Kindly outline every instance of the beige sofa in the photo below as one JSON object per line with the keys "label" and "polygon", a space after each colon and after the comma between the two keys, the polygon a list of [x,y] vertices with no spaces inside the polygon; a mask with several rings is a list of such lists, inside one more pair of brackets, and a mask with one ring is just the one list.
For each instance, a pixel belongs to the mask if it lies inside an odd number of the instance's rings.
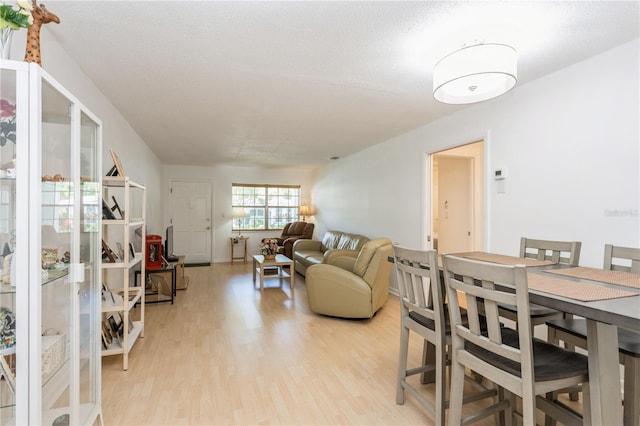
{"label": "beige sofa", "polygon": [[349,257],[355,260],[364,244],[368,242],[370,238],[360,235],[347,233],[339,231],[327,231],[321,241],[313,240],[296,240],[293,246],[293,258],[295,265],[295,271],[305,276],[307,268],[312,265],[325,263],[330,264],[338,257]]}
{"label": "beige sofa", "polygon": [[333,264],[319,264],[313,265],[308,268],[305,280],[310,311],[320,314],[345,318],[370,318],[388,301],[389,279],[392,266],[388,259],[392,254],[392,242],[387,238],[379,238],[367,242],[360,251],[357,258],[349,257],[338,257]]}

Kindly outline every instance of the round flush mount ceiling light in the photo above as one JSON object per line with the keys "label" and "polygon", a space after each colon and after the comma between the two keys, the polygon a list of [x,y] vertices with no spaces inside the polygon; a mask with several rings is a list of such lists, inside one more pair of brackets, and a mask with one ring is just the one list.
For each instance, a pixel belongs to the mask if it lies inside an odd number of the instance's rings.
{"label": "round flush mount ceiling light", "polygon": [[433,88],[434,98],[441,102],[449,104],[465,104],[484,101],[502,95],[514,87],[517,81],[517,52],[513,47],[503,44],[476,44],[471,46],[466,46],[445,56],[435,65],[433,73]]}

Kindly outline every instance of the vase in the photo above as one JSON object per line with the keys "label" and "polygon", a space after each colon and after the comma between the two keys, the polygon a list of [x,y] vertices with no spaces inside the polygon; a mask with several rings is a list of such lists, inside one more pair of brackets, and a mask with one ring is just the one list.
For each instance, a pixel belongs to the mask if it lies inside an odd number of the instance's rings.
{"label": "vase", "polygon": [[275,260],[276,255],[274,254],[265,254],[264,257],[265,260]]}
{"label": "vase", "polygon": [[12,36],[15,30],[8,27],[6,27],[1,30],[0,37],[0,59],[10,59],[10,52],[11,46]]}

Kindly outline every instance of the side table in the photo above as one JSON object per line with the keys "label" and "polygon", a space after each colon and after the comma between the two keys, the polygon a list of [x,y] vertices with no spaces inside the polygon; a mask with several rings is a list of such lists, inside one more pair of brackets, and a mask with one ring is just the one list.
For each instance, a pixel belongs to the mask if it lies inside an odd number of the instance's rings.
{"label": "side table", "polygon": [[176,270],[176,290],[186,290],[188,286],[189,282],[189,277],[185,276],[185,272],[184,271],[185,265],[184,263],[186,256],[182,255],[178,255],[178,260],[171,262],[167,261],[167,265],[174,267]]}
{"label": "side table", "polygon": [[[150,292],[145,291],[145,304],[155,303],[170,302],[174,305],[174,298],[176,294],[176,265],[168,265],[160,269],[145,269],[145,274],[144,283],[139,283],[139,278],[141,274],[140,270],[135,270],[134,281],[134,286],[144,285],[146,290],[147,281],[151,275],[157,274],[163,276],[169,275],[170,279],[170,295],[162,294],[158,291]],[[155,299],[146,296],[156,296]]]}
{"label": "side table", "polygon": [[[235,260],[243,260],[245,264],[247,261],[247,241],[250,237],[241,236],[236,237],[230,237],[231,251],[231,264],[233,264]],[[244,249],[242,256],[235,256],[235,246],[236,244],[240,245],[244,245],[243,249]]]}

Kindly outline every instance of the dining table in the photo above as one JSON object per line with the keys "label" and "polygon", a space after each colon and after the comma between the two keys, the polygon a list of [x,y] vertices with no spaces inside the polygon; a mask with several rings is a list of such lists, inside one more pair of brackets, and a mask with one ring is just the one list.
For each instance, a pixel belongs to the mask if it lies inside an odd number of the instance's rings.
{"label": "dining table", "polygon": [[524,265],[527,269],[529,289],[529,302],[585,318],[587,322],[587,348],[589,371],[589,401],[584,401],[583,418],[585,425],[623,425],[622,405],[617,326],[640,332],[640,274],[583,267],[574,267],[549,261],[495,254],[484,252],[451,253],[451,255],[470,259],[510,265]]}

